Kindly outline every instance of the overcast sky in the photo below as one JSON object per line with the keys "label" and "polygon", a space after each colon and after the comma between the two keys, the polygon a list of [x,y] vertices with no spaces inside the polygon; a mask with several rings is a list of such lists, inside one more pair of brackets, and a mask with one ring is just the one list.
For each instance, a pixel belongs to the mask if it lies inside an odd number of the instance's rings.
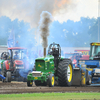
{"label": "overcast sky", "polygon": [[80,17],[87,17],[94,18],[92,17],[97,18],[98,16],[98,1],[100,1],[100,0],[0,0],[0,17],[2,16],[6,16],[10,18],[12,20],[16,19],[16,18],[20,21],[24,20],[24,22],[26,22],[30,23],[31,27],[37,27],[38,25],[38,23],[40,19],[40,15],[42,11],[47,11],[51,13],[53,17],[53,20],[57,20],[62,23],[65,21],[69,20],[68,19],[76,21],[79,21],[80,19]]}
{"label": "overcast sky", "polygon": [[98,1],[100,0],[72,0],[77,2],[73,2],[77,5],[75,7],[72,5],[73,8],[71,9],[68,10],[70,11],[64,11],[64,9],[62,9],[62,13],[63,11],[65,12],[61,14],[57,13],[55,17],[54,16],[55,20],[57,20],[61,22],[65,21],[69,19],[76,21],[79,21],[80,19],[80,17],[87,17],[94,18],[92,17],[97,18],[98,16],[98,3],[99,5]]}

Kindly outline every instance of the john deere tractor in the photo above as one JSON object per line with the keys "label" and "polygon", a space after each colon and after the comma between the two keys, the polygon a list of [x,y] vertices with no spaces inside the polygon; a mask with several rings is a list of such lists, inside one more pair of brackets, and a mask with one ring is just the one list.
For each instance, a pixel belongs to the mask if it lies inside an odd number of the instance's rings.
{"label": "john deere tractor", "polygon": [[66,59],[61,57],[61,48],[59,44],[54,43],[50,44],[50,45],[48,49],[48,53],[46,57],[38,58],[35,60],[35,70],[33,71],[29,74],[28,73],[27,80],[27,86],[31,86],[33,85],[33,81],[34,81],[36,86],[44,86],[49,85],[47,86],[52,87],[56,84],[55,83],[60,86],[71,86],[73,77],[73,70],[72,61],[70,59]]}

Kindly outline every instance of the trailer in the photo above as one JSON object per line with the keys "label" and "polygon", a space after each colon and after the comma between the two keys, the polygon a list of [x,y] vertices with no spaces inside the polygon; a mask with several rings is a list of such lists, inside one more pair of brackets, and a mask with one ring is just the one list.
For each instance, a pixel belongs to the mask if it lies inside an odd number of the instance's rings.
{"label": "trailer", "polygon": [[71,53],[65,52],[64,54],[66,59],[67,58],[68,58],[72,60],[73,67],[77,67],[77,64],[78,60],[82,59],[80,60],[89,60],[89,55],[83,55],[82,52],[69,52]]}

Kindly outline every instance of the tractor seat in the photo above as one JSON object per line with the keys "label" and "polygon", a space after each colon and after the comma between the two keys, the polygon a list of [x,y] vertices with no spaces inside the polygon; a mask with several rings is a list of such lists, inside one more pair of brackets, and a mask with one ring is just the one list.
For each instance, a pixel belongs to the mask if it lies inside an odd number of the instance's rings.
{"label": "tractor seat", "polygon": [[59,56],[59,49],[58,51],[57,49],[53,51],[53,55],[55,56]]}

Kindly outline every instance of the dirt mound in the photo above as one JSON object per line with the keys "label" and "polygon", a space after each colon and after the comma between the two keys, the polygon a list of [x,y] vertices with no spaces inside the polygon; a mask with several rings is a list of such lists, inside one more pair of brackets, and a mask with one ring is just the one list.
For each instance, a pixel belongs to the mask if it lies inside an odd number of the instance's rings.
{"label": "dirt mound", "polygon": [[80,87],[81,86],[77,87],[76,86],[66,87],[60,87],[58,86],[52,87],[44,86],[46,87],[42,86],[38,86],[38,87],[34,85],[34,82],[32,87],[27,87],[27,83],[25,82],[18,82],[4,83],[0,82],[0,94],[5,94],[20,93],[37,93],[44,92],[42,93],[49,92],[100,92],[100,85],[95,85]]}

